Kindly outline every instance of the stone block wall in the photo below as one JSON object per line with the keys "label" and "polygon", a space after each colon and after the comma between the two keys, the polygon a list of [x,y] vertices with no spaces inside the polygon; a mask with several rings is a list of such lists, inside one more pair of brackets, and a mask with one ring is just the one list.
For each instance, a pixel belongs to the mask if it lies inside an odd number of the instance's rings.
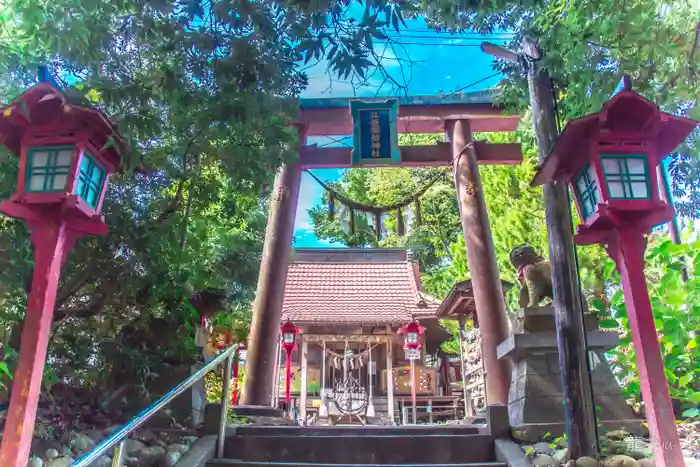
{"label": "stone block wall", "polygon": [[[536,426],[541,428],[550,425],[561,425],[565,420],[561,375],[553,311],[552,307],[539,307],[520,310],[513,315],[513,330],[509,338],[497,347],[499,358],[510,358],[514,365],[510,388],[508,409],[511,428],[520,429]],[[629,421],[635,419],[634,413],[624,399],[620,388],[604,356],[604,352],[616,345],[618,335],[597,330],[597,323],[594,315],[586,314],[585,319],[594,401],[600,421]]]}
{"label": "stone block wall", "polygon": [[[564,410],[558,354],[554,352],[540,353],[527,354],[515,362],[509,396],[509,417],[513,426],[530,423],[556,423],[564,421]],[[598,414],[601,420],[627,420],[633,418],[632,410],[625,402],[619,387],[602,352],[591,351],[589,355],[591,362],[591,372],[594,401],[595,405],[599,407]]]}

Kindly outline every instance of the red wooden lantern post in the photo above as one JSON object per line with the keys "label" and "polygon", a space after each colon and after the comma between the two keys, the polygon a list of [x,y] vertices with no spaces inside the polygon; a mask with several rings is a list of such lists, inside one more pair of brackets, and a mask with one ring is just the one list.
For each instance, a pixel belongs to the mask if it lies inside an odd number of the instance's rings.
{"label": "red wooden lantern post", "polygon": [[684,463],[678,437],[653,315],[644,274],[644,256],[648,234],[654,226],[670,221],[674,216],[674,209],[660,197],[656,168],[665,155],[673,151],[693,130],[699,122],[661,112],[657,106],[632,91],[627,79],[619,92],[604,105],[601,111],[570,122],[532,183],[562,182],[570,184],[582,224],[577,228],[575,240],[578,245],[604,244],[611,258],[615,261],[620,274],[637,362],[642,393],[657,467],[683,467]]}
{"label": "red wooden lantern post", "polygon": [[412,415],[413,423],[416,424],[417,418],[416,385],[415,360],[420,359],[421,337],[424,332],[424,328],[419,325],[418,321],[414,320],[403,327],[399,329],[398,333],[404,336],[404,349],[407,357],[410,361],[411,381],[412,411]]}
{"label": "red wooden lantern post", "polygon": [[238,348],[236,357],[233,364],[233,380],[232,403],[233,406],[237,405],[238,395],[238,388],[239,370],[240,364],[245,362],[246,350],[246,346],[244,342],[240,342]]}
{"label": "red wooden lantern post", "polygon": [[296,347],[296,335],[301,332],[301,329],[295,326],[291,321],[287,321],[282,325],[280,329],[282,336],[282,346],[286,353],[286,376],[285,374],[286,388],[285,399],[287,410],[289,410],[291,397],[290,395],[291,377],[291,356],[293,351]]}
{"label": "red wooden lantern post", "polygon": [[31,230],[35,264],[21,341],[21,346],[0,453],[0,464],[4,467],[26,467],[29,455],[52,322],[60,270],[77,239],[84,235],[104,235],[108,229],[100,212],[110,175],[118,169],[123,145],[107,118],[97,110],[70,105],[60,91],[50,83],[42,82],[29,89],[8,106],[0,109],[0,143],[20,157],[17,191],[9,200],[2,202],[1,209],[8,216],[24,220]]}

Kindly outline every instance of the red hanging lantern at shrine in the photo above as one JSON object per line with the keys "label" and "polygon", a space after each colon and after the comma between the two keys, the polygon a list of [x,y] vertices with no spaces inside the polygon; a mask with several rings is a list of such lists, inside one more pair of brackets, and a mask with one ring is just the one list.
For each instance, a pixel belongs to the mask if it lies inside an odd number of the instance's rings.
{"label": "red hanging lantern at shrine", "polygon": [[418,321],[414,320],[397,330],[399,334],[404,336],[404,348],[412,350],[421,350],[421,336],[423,335],[425,328],[421,327]]}
{"label": "red hanging lantern at shrine", "polygon": [[631,90],[629,79],[623,81],[618,93],[605,103],[601,111],[572,121],[566,127],[552,151],[536,175],[533,184],[554,183],[569,183],[582,224],[577,227],[575,241],[578,245],[603,244],[619,270],[637,363],[642,394],[657,467],[682,467],[684,463],[676,427],[674,413],[665,376],[664,365],[658,344],[656,327],[646,284],[644,257],[648,235],[654,226],[668,222],[674,218],[674,209],[660,195],[657,167],[666,155],[673,152],[698,125],[696,121],[662,112],[656,105]]}
{"label": "red hanging lantern at shrine", "polygon": [[294,325],[291,321],[287,321],[281,326],[280,330],[282,337],[282,346],[284,350],[291,354],[291,353],[296,347],[296,335],[301,332],[301,329]]}
{"label": "red hanging lantern at shrine", "polygon": [[410,361],[411,386],[412,408],[412,416],[414,425],[417,421],[417,400],[416,387],[417,383],[416,378],[415,360],[420,359],[421,337],[424,332],[425,328],[421,327],[418,321],[413,320],[398,330],[398,334],[404,336],[404,347],[407,357]]}
{"label": "red hanging lantern at shrine", "polygon": [[282,339],[282,347],[286,353],[286,394],[285,401],[288,409],[291,399],[291,355],[296,346],[296,335],[301,332],[301,329],[296,326],[290,321],[288,319],[280,328]]}

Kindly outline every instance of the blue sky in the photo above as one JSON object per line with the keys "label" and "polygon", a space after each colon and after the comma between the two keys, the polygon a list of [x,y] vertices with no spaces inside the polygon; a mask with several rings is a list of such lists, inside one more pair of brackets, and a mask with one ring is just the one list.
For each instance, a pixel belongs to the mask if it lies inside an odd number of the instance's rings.
{"label": "blue sky", "polygon": [[[479,46],[482,39],[501,44],[505,36],[479,37],[474,34],[454,35],[429,31],[424,19],[407,21],[408,28],[389,35],[393,44],[375,43],[375,49],[385,71],[392,78],[387,80],[380,70],[375,71],[361,87],[351,80],[341,80],[327,72],[327,61],[323,60],[307,68],[309,85],[302,98],[395,96],[404,91],[411,95],[430,95],[453,92],[476,81],[495,74],[492,65],[492,57],[480,51]],[[305,172],[302,177],[301,189],[295,222],[295,247],[341,247],[316,238],[308,213],[309,209],[320,203],[324,189]],[[342,176],[343,169],[318,169],[313,172],[320,180],[333,181]],[[494,76],[466,90],[477,91],[493,87],[499,82],[500,76]],[[309,138],[308,144],[340,145],[327,138]],[[398,90],[391,79],[406,87],[406,91]],[[345,138],[345,145],[351,146],[351,138]]]}

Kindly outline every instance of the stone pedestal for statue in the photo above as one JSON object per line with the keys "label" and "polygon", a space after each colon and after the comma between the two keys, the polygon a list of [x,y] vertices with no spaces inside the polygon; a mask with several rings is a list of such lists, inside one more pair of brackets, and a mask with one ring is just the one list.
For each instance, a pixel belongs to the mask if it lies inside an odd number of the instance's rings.
{"label": "stone pedestal for statue", "polygon": [[[565,418],[558,350],[555,331],[553,307],[536,307],[519,310],[512,318],[512,330],[510,336],[498,346],[498,357],[512,359],[514,367],[509,393],[508,412],[513,436],[524,441],[538,441],[546,432],[558,437],[565,431]],[[593,389],[593,398],[599,420],[605,428],[614,429],[622,428],[634,434],[642,434],[641,419],[636,418],[631,408],[626,402],[603,353],[616,346],[619,339],[617,333],[598,330],[597,321],[594,315],[586,313],[585,320]]]}

